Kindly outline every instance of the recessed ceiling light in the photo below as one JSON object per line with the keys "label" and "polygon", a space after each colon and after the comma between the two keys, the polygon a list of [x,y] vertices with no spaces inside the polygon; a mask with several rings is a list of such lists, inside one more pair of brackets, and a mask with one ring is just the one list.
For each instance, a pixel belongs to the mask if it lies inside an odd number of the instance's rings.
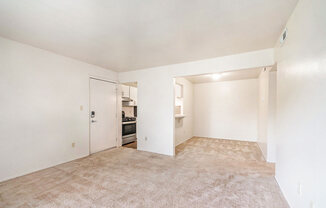
{"label": "recessed ceiling light", "polygon": [[211,76],[214,80],[218,80],[221,76],[221,74],[212,74],[212,76]]}

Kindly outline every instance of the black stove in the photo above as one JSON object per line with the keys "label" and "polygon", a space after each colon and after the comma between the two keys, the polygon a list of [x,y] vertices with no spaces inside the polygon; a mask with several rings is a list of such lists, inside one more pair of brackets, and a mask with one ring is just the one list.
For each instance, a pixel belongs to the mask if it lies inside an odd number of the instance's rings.
{"label": "black stove", "polygon": [[136,121],[136,117],[124,117],[123,119],[122,117],[122,122],[135,121]]}

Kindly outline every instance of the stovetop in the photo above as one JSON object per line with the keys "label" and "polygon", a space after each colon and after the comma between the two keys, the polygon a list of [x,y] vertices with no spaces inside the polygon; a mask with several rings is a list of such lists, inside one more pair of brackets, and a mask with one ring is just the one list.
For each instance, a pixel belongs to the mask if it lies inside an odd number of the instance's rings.
{"label": "stovetop", "polygon": [[135,121],[136,121],[136,117],[124,117],[123,119],[122,117],[122,122]]}

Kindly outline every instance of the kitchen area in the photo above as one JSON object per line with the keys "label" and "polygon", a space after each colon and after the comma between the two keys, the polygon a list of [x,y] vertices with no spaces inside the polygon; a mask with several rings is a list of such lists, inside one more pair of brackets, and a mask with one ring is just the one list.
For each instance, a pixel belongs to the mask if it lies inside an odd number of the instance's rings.
{"label": "kitchen area", "polygon": [[122,101],[122,146],[126,147],[131,148],[137,149],[137,138],[136,129],[137,123],[137,83],[126,83],[121,85],[122,97],[121,95]]}

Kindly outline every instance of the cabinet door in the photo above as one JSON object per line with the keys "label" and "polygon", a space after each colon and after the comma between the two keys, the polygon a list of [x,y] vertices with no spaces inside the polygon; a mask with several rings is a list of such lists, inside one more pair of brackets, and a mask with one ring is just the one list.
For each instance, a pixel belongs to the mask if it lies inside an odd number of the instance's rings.
{"label": "cabinet door", "polygon": [[183,96],[183,85],[176,83],[175,86],[175,94],[176,98],[182,98]]}
{"label": "cabinet door", "polygon": [[128,97],[129,99],[130,95],[129,90],[129,86],[123,85],[121,85],[122,93],[122,97]]}
{"label": "cabinet door", "polygon": [[137,88],[135,87],[130,87],[130,98],[135,102],[133,103],[137,104]]}

